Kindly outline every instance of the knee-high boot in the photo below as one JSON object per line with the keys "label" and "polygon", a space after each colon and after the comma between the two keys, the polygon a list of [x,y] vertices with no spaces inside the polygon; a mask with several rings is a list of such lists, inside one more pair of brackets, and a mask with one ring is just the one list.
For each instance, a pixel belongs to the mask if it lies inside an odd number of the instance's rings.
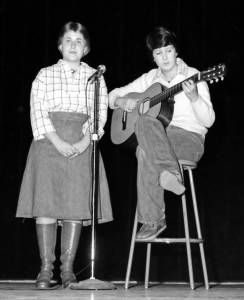
{"label": "knee-high boot", "polygon": [[40,289],[45,289],[50,287],[53,274],[52,269],[53,271],[53,263],[55,260],[55,251],[56,241],[57,227],[56,223],[51,223],[53,224],[36,224],[36,228],[38,244],[40,254],[41,262],[41,269],[36,281],[36,287]]}
{"label": "knee-high boot", "polygon": [[76,278],[73,272],[73,264],[76,254],[79,242],[79,241],[82,225],[81,223],[69,221],[63,221],[63,224],[61,238],[61,258],[60,256],[61,264],[61,275],[63,287],[67,287],[70,283],[75,282],[76,282]]}

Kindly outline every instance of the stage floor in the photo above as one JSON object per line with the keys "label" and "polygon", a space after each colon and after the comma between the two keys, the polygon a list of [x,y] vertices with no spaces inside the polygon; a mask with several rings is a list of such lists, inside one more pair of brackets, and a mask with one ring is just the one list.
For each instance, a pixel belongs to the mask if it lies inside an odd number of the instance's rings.
{"label": "stage floor", "polygon": [[244,284],[212,284],[208,290],[201,286],[196,288],[195,290],[191,290],[188,285],[182,284],[154,284],[145,290],[143,284],[137,284],[132,286],[127,290],[124,289],[124,285],[120,283],[114,283],[116,290],[97,290],[93,291],[89,290],[81,290],[63,289],[59,286],[57,286],[52,290],[36,290],[33,282],[5,282],[0,282],[0,300],[59,300],[82,300],[86,299],[95,300],[109,300],[126,299],[137,300],[146,299],[150,300],[161,299],[175,299],[173,300],[182,299],[201,299],[199,300],[208,299],[240,299],[244,300]]}

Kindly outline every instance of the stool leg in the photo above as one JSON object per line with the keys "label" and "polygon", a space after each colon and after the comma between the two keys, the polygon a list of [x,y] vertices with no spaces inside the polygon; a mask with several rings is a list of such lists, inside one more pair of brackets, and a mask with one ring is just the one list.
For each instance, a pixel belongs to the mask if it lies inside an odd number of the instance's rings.
{"label": "stool leg", "polygon": [[146,265],[145,278],[145,282],[144,284],[145,288],[148,288],[149,276],[150,265],[151,251],[151,243],[147,243],[147,247],[146,260]]}
{"label": "stool leg", "polygon": [[[192,258],[190,240],[189,227],[187,211],[186,198],[185,192],[181,197],[182,201],[183,216],[184,224],[185,235],[186,243],[187,258],[189,275],[191,289],[194,289],[194,278],[193,273]],[[180,165],[183,181],[184,184],[184,171],[182,165]]]}
{"label": "stool leg", "polygon": [[187,257],[189,274],[190,284],[191,289],[194,289],[194,282],[193,273],[192,260],[191,249],[189,231],[188,218],[187,214],[186,199],[185,194],[183,194],[181,198],[182,198],[182,203],[183,213],[184,223],[185,235],[186,243]]}
{"label": "stool leg", "polygon": [[135,241],[137,229],[137,224],[138,220],[137,216],[137,212],[136,210],[135,216],[133,229],[131,241],[130,248],[129,257],[127,267],[126,276],[125,285],[125,289],[129,289],[128,288],[130,277],[132,264],[134,249],[135,245]]}
{"label": "stool leg", "polygon": [[[194,212],[196,225],[198,238],[202,240],[202,235],[201,230],[199,217],[197,203],[195,190],[193,177],[192,170],[188,169],[188,171],[190,183],[192,197]],[[209,289],[209,285],[208,276],[207,270],[205,256],[204,251],[203,240],[199,245],[200,252],[204,278],[205,286],[206,289]]]}

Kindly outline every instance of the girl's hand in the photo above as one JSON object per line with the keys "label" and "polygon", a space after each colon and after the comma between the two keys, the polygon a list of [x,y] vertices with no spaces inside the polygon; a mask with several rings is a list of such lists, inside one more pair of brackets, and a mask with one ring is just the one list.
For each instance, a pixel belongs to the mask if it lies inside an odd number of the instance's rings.
{"label": "girl's hand", "polygon": [[199,96],[197,86],[192,80],[188,80],[182,83],[182,87],[186,95],[191,101],[192,102],[198,101],[197,100]]}
{"label": "girl's hand", "polygon": [[70,156],[75,154],[77,151],[75,147],[67,142],[61,139],[56,133],[57,132],[50,132],[45,135],[51,142],[52,143],[59,153],[65,157],[70,157]]}
{"label": "girl's hand", "polygon": [[84,152],[88,147],[90,143],[90,133],[89,128],[88,128],[83,138],[78,142],[74,144],[73,143],[73,147],[74,147],[76,152],[68,158],[71,158],[69,159],[73,158],[78,155]]}
{"label": "girl's hand", "polygon": [[63,156],[68,157],[69,157],[77,153],[77,149],[72,145],[60,139],[61,140],[57,142],[55,146],[56,148]]}

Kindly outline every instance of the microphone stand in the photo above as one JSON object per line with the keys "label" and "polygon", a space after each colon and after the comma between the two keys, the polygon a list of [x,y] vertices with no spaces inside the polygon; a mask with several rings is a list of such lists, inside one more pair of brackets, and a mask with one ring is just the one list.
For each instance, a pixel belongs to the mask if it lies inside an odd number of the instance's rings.
{"label": "microphone stand", "polygon": [[99,101],[100,79],[100,75],[94,77],[95,86],[94,99],[94,123],[92,137],[92,157],[91,161],[92,179],[92,207],[91,230],[91,251],[90,255],[91,263],[91,275],[89,279],[84,280],[77,283],[72,283],[69,287],[76,290],[111,290],[116,288],[112,283],[103,281],[96,279],[94,273],[95,267],[96,249],[95,245],[96,231],[97,209],[98,197],[99,175],[99,160],[98,137],[98,121]]}

